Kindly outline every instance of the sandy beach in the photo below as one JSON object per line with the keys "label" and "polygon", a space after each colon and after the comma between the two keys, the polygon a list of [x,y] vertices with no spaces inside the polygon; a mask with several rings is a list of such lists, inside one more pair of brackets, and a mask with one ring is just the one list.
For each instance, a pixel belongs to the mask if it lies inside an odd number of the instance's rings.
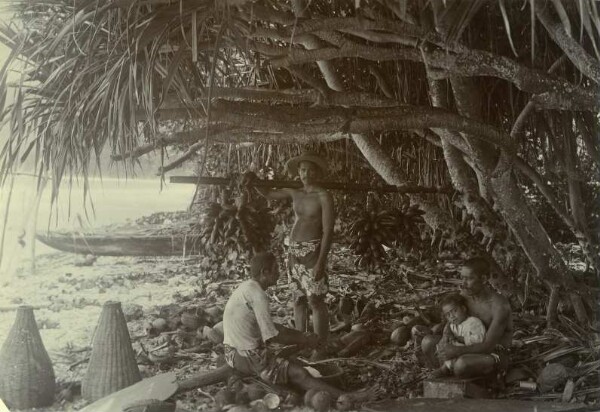
{"label": "sandy beach", "polygon": [[[57,376],[67,379],[73,374],[63,368],[57,353],[67,346],[82,347],[89,345],[103,302],[113,300],[141,305],[146,313],[154,306],[170,303],[175,292],[188,293],[193,290],[185,273],[193,270],[182,258],[162,258],[102,257],[92,266],[75,266],[80,256],[56,251],[36,241],[36,272],[30,273],[30,245],[21,246],[18,242],[19,236],[30,227],[32,209],[31,205],[35,198],[35,179],[20,175],[14,185],[5,236],[4,257],[0,271],[0,341],[4,341],[14,319],[16,306],[24,304],[40,307],[35,314],[45,345],[55,364]],[[44,192],[38,212],[37,230],[89,230],[102,226],[127,224],[142,216],[159,211],[185,210],[193,194],[194,187],[189,185],[169,185],[160,190],[160,182],[155,180],[90,179],[95,214],[87,204],[89,220],[85,216],[81,189],[75,185],[71,194],[66,190],[61,191],[57,203],[58,211],[51,206],[49,189]],[[3,187],[0,196],[1,214],[5,214],[8,187]],[[82,378],[73,375],[74,380]]]}

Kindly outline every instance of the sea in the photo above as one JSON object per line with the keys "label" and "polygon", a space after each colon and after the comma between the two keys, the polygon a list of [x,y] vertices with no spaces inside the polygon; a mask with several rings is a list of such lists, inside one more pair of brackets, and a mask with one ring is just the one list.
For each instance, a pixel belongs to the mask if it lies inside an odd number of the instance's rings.
{"label": "sea", "polygon": [[10,194],[10,178],[4,186],[0,187],[0,239],[4,230],[2,257],[0,263],[0,281],[8,279],[33,256],[57,252],[35,240],[32,234],[49,230],[74,231],[88,231],[101,226],[126,223],[153,213],[186,210],[190,204],[196,187],[188,184],[172,184],[163,182],[162,187],[159,179],[111,178],[89,178],[89,197],[84,201],[83,181],[62,183],[58,198],[51,202],[51,183],[47,184],[40,196],[39,207],[36,212],[37,178],[26,175],[19,175],[14,177],[14,183]]}

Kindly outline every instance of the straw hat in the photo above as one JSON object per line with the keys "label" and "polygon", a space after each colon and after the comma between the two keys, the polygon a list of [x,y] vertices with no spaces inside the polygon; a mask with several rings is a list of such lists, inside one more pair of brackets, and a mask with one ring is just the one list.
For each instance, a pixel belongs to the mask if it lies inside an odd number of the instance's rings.
{"label": "straw hat", "polygon": [[313,152],[306,152],[298,156],[292,158],[288,160],[286,164],[286,168],[288,172],[291,176],[298,176],[298,167],[301,162],[305,161],[310,162],[316,165],[321,170],[321,174],[325,174],[327,170],[327,163],[324,159]]}

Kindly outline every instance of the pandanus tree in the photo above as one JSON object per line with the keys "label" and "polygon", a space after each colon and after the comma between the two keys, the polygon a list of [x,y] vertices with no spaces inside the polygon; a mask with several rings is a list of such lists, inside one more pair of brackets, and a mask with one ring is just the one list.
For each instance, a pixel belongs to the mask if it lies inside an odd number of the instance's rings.
{"label": "pandanus tree", "polygon": [[[452,202],[470,222],[470,231],[432,195],[409,193],[410,202],[425,211],[424,218],[435,238],[463,245],[469,253],[487,256],[500,274],[505,273],[519,254],[524,254],[549,292],[548,319],[553,320],[560,298],[571,303],[580,321],[587,322],[595,298],[573,275],[531,206],[531,196],[542,199],[582,248],[591,268],[598,270],[598,253],[589,198],[590,184],[598,179],[599,46],[600,22],[596,0],[479,1],[451,0],[286,1],[206,0],[10,1],[16,17],[0,29],[2,42],[10,46],[13,53],[1,72],[3,103],[7,92],[6,75],[10,63],[18,60],[22,68],[13,103],[2,111],[12,133],[0,152],[2,182],[22,161],[32,158],[39,174],[52,174],[55,194],[64,176],[87,175],[90,166],[107,149],[115,160],[132,165],[139,156],[171,146],[181,147],[181,156],[160,169],[161,174],[220,145],[261,144],[269,147],[318,142],[363,158],[388,185],[424,183],[421,175],[405,165],[411,161],[401,149],[408,141],[417,142],[420,152],[430,151],[457,192]],[[180,126],[164,129],[171,122]]]}

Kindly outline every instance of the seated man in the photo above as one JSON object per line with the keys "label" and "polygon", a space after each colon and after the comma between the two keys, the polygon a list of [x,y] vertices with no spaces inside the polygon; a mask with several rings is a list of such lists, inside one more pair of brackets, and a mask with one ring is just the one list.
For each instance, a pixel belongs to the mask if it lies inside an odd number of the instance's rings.
{"label": "seated man", "polygon": [[[451,294],[446,296],[442,299],[441,306],[442,313],[447,322],[443,332],[442,341],[458,346],[467,346],[483,342],[485,337],[486,330],[484,325],[480,319],[469,315],[466,300],[464,297],[458,294]],[[454,371],[455,359],[444,360],[442,367],[433,372],[431,377],[439,377],[453,375]]]}
{"label": "seated man", "polygon": [[504,372],[508,366],[508,350],[512,342],[513,323],[510,305],[506,298],[487,287],[484,282],[489,273],[489,264],[484,258],[474,258],[465,262],[461,270],[461,275],[463,283],[463,290],[462,294],[466,299],[469,315],[480,319],[486,327],[486,333],[483,342],[465,346],[461,346],[442,340],[440,336],[429,335],[424,337],[421,346],[430,367],[439,367],[439,362],[454,359],[453,372],[456,377],[467,378],[486,375],[495,372]]}
{"label": "seated man", "polygon": [[286,345],[298,345],[302,347],[315,347],[319,342],[318,336],[312,333],[302,332],[274,324],[270,314],[268,297],[265,291],[268,287],[275,285],[280,275],[275,257],[270,253],[259,253],[252,260],[250,269],[252,278],[241,283],[232,294],[225,307],[223,320],[224,334],[225,357],[227,364],[242,374],[260,376],[263,380],[275,384],[292,384],[304,390],[315,389],[326,391],[336,398],[344,394],[355,402],[365,400],[374,393],[367,391],[346,393],[313,377],[297,362],[274,355],[268,347],[268,343],[278,343]]}

